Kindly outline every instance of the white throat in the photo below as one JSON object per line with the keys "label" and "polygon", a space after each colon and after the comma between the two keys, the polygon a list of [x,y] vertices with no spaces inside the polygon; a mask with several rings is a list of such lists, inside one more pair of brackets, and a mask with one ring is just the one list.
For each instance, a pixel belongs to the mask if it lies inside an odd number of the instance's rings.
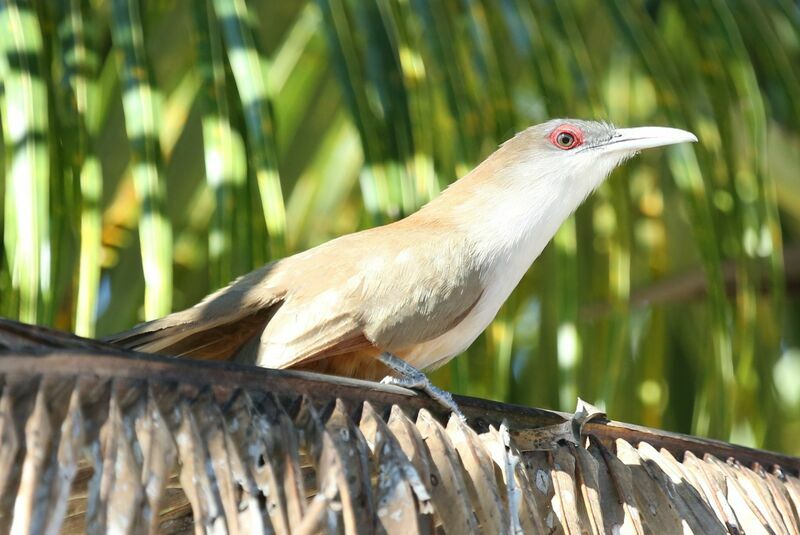
{"label": "white throat", "polygon": [[[433,210],[444,209],[436,204],[445,203],[454,216],[454,223],[468,234],[470,260],[480,271],[484,288],[480,300],[470,313],[451,331],[416,348],[413,353],[404,357],[412,364],[430,362],[432,357],[439,360],[432,367],[440,366],[467,348],[492,321],[502,305],[564,221],[605,177],[607,173],[606,169],[598,170],[600,176],[582,177],[576,180],[554,180],[550,177],[535,175],[540,166],[527,164],[499,169],[505,176],[488,181],[469,175],[453,185],[428,207]],[[481,166],[472,173],[479,173]]]}
{"label": "white throat", "polygon": [[614,167],[643,149],[698,140],[692,133],[672,128],[650,127],[619,129],[604,123],[559,119],[526,129],[504,144],[472,172],[454,184],[419,212],[428,221],[442,220],[464,237],[464,260],[466,268],[478,270],[483,287],[481,297],[469,314],[454,328],[440,337],[418,346],[406,357],[410,363],[429,368],[439,366],[467,347],[486,328],[522,277],[564,221],[608,175]]}

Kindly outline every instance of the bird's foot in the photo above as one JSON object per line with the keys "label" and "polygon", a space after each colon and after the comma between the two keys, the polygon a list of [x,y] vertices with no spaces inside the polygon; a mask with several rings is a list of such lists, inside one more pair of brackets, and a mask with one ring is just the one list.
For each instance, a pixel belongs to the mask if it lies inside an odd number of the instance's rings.
{"label": "bird's foot", "polygon": [[407,388],[424,392],[435,401],[449,410],[457,416],[464,422],[466,419],[450,393],[433,385],[428,378],[423,372],[394,355],[386,351],[380,355],[379,360],[393,371],[400,376],[387,376],[380,383],[387,384],[391,384]]}

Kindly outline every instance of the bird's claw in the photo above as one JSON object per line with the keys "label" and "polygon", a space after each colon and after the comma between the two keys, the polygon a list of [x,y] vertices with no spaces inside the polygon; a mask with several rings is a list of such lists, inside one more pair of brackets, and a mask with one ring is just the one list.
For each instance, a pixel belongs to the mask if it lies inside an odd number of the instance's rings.
{"label": "bird's claw", "polygon": [[380,358],[381,361],[394,371],[400,375],[400,377],[392,376],[387,376],[381,380],[381,384],[390,384],[424,392],[432,399],[453,413],[463,421],[466,421],[466,419],[450,393],[433,385],[424,373],[390,353],[383,353]]}

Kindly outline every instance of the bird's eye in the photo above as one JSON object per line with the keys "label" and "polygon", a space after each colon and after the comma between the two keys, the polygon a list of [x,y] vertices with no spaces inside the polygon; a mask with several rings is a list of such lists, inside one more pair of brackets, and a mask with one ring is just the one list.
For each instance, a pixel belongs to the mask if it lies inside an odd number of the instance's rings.
{"label": "bird's eye", "polygon": [[580,131],[572,127],[567,125],[553,131],[550,137],[551,142],[559,149],[568,150],[580,145],[583,141],[583,137]]}
{"label": "bird's eye", "polygon": [[560,132],[557,137],[557,141],[558,145],[562,147],[567,148],[571,147],[575,142],[575,137],[571,134],[567,132]]}

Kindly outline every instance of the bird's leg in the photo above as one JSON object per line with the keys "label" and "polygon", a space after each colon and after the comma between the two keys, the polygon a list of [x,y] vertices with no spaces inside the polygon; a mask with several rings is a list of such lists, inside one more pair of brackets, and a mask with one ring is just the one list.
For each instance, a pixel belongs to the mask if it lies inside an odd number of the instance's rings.
{"label": "bird's leg", "polygon": [[466,419],[450,393],[433,385],[428,378],[423,372],[389,352],[383,352],[379,357],[380,361],[389,368],[401,377],[389,376],[385,377],[381,382],[385,384],[391,384],[425,392],[430,397],[441,405],[450,410],[462,420]]}

